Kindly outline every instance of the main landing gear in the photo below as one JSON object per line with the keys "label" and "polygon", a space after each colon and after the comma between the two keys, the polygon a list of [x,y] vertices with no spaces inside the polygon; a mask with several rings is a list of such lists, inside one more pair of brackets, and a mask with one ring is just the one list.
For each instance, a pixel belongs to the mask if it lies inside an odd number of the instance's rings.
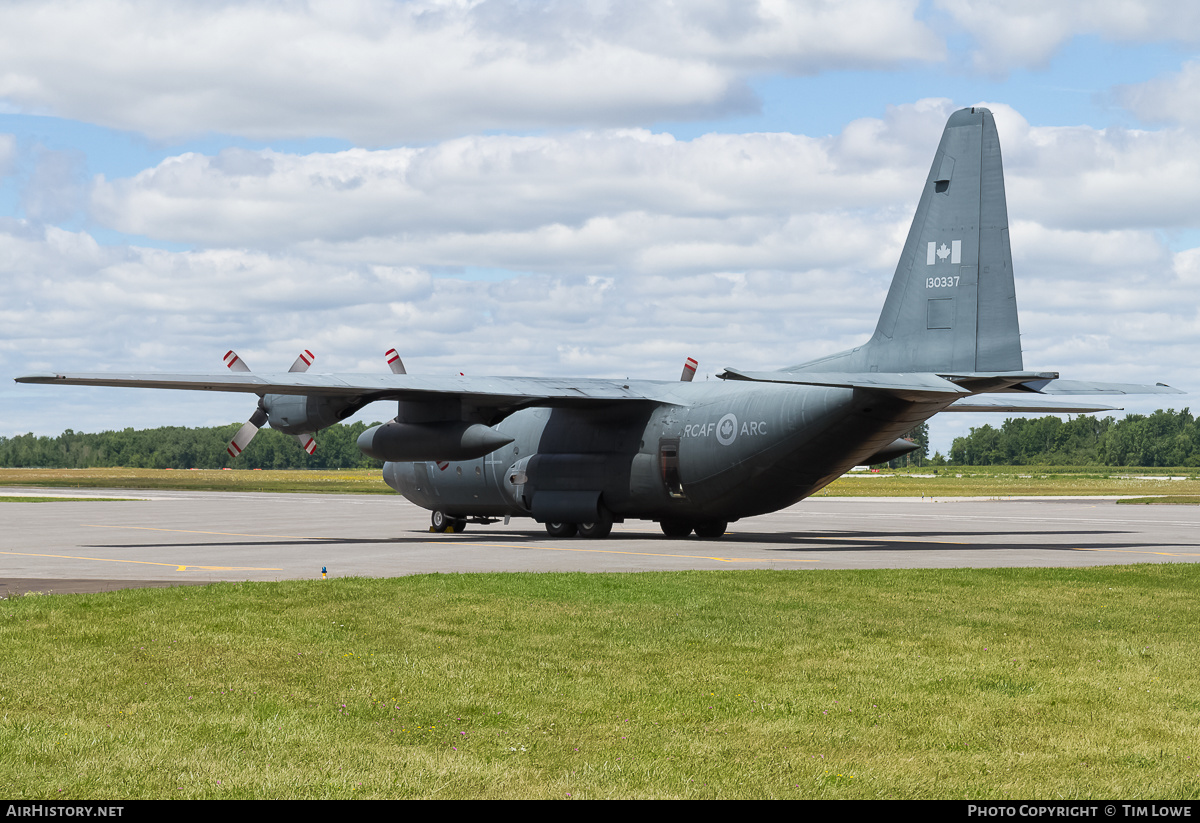
{"label": "main landing gear", "polygon": [[597,520],[593,522],[571,523],[560,523],[549,522],[545,524],[548,534],[552,537],[560,538],[571,537],[577,534],[583,538],[599,539],[607,537],[611,532],[615,521],[613,514],[601,504],[599,508]]}
{"label": "main landing gear", "polygon": [[728,521],[701,521],[697,522],[669,519],[665,519],[659,522],[664,535],[671,538],[686,538],[694,531],[697,537],[704,539],[716,539],[723,536],[728,526]]}
{"label": "main landing gear", "polygon": [[551,537],[560,538],[574,537],[578,531],[578,525],[573,523],[551,523],[547,522],[545,526],[548,533]]}
{"label": "main landing gear", "polygon": [[[579,523],[547,522],[545,526],[548,535],[555,538],[568,538],[576,536],[592,539],[600,539],[610,536],[615,520],[614,516],[606,508],[601,507],[596,521]],[[693,532],[701,539],[717,539],[723,536],[728,526],[728,521],[697,521],[666,519],[659,522],[662,532],[669,538],[681,539],[689,537]],[[438,533],[462,533],[468,524],[468,518],[452,517],[442,510],[436,510],[432,513],[430,531]],[[484,517],[473,517],[471,521],[485,524],[497,521]]]}

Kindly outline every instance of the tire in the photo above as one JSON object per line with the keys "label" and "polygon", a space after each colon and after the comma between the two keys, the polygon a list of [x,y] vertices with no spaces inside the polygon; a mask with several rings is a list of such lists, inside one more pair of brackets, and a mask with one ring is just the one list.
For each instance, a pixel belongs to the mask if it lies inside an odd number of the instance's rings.
{"label": "tire", "polygon": [[660,520],[660,527],[665,536],[672,538],[685,538],[689,536],[693,529],[692,524],[684,521],[669,519]]}
{"label": "tire", "polygon": [[462,533],[466,529],[468,520],[465,518],[457,518],[450,520],[450,526],[454,533]]}
{"label": "tire", "polygon": [[578,524],[579,535],[585,538],[596,539],[606,538],[611,532],[614,522],[613,514],[604,506],[600,503],[597,521],[590,523],[582,523]]}
{"label": "tire", "polygon": [[545,526],[548,533],[551,537],[560,538],[565,538],[574,536],[578,530],[577,524],[569,523],[546,523]]}
{"label": "tire", "polygon": [[432,530],[437,533],[443,533],[452,525],[452,521],[443,510],[433,510],[431,517],[431,522]]}
{"label": "tire", "polygon": [[708,521],[696,524],[695,532],[698,537],[706,539],[717,539],[723,536],[728,526],[728,521]]}

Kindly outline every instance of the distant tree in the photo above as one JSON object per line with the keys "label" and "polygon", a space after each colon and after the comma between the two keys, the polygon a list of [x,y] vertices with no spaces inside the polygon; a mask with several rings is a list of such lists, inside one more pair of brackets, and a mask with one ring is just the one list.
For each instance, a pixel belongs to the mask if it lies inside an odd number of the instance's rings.
{"label": "distant tree", "polygon": [[242,424],[201,428],[165,427],[146,430],[128,429],[95,433],[78,433],[69,429],[56,437],[36,437],[30,433],[13,437],[0,437],[0,467],[89,468],[114,467],[177,469],[204,468],[287,468],[291,469],[360,468],[380,467],[381,463],[362,454],[355,445],[359,435],[372,424],[357,422],[348,425],[336,424],[317,434],[317,452],[312,456],[306,455],[293,437],[268,428],[259,431],[251,445],[235,459],[227,454],[226,446]]}

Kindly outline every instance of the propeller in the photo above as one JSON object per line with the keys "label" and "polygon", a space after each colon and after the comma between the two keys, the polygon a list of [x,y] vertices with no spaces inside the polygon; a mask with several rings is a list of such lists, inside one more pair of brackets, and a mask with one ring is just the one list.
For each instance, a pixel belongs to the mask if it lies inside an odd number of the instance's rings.
{"label": "propeller", "polygon": [[[268,412],[265,406],[264,399],[260,396],[257,407],[249,419],[239,430],[227,446],[227,451],[232,458],[239,456],[253,438],[259,429],[268,423]],[[303,350],[289,369],[289,373],[305,372],[315,360],[315,356],[308,350]],[[250,372],[249,366],[231,349],[224,357],[224,363],[230,370],[238,372]],[[309,434],[293,435],[301,447],[307,454],[312,455],[316,447],[315,439]]]}

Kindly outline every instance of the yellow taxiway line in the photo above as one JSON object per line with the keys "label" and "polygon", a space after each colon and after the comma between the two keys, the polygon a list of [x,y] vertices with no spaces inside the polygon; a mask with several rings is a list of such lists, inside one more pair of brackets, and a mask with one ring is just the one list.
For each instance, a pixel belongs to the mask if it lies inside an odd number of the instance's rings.
{"label": "yellow taxiway line", "polygon": [[287,539],[310,540],[327,540],[331,538],[266,534],[233,533],[199,530],[192,530],[122,525],[83,524],[87,527],[117,529],[144,530],[162,532],[193,534],[201,534],[219,536],[230,536]]}
{"label": "yellow taxiway line", "polygon": [[196,570],[211,571],[282,571],[282,569],[270,568],[213,566],[169,563],[112,558],[88,557],[20,552],[0,551],[2,555],[39,557],[61,559],[69,559],[132,564],[173,567],[178,571]]}

